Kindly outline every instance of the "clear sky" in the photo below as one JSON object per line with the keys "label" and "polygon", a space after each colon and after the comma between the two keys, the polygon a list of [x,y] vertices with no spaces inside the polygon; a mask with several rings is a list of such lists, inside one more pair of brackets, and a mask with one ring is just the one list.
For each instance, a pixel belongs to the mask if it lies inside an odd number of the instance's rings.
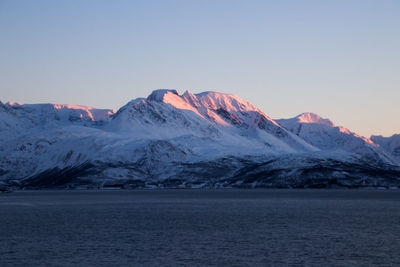
{"label": "clear sky", "polygon": [[117,109],[133,98],[145,97],[155,88],[174,88],[181,92],[189,90],[194,93],[211,90],[235,94],[253,103],[273,119],[291,117],[303,112],[314,112],[365,136],[372,134],[391,135],[400,131],[400,1],[374,0],[273,1],[231,0],[131,1],[71,0],[67,1],[49,0],[0,0],[0,100],[33,103],[46,102],[76,104]]}

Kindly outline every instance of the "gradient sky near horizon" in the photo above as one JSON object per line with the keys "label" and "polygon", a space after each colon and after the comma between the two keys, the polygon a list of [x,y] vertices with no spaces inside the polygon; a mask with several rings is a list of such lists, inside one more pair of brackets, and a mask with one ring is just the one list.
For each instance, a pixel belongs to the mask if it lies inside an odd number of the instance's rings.
{"label": "gradient sky near horizon", "polygon": [[304,112],[314,112],[367,137],[373,134],[391,135],[400,131],[400,1],[337,0],[315,1],[294,1],[180,0],[106,1],[96,0],[48,1],[0,0],[0,101],[7,102],[80,104],[97,107],[117,109],[133,98],[145,97],[158,88],[173,88],[183,93],[186,89],[196,93],[209,90],[235,94],[257,106],[273,119],[292,117]]}

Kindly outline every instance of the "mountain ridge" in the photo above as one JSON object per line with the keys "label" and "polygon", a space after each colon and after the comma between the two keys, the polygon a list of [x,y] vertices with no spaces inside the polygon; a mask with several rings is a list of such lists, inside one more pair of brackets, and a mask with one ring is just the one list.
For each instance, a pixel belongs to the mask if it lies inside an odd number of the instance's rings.
{"label": "mountain ridge", "polygon": [[117,111],[75,105],[0,103],[0,183],[19,188],[96,188],[115,184],[128,188],[177,187],[332,187],[338,186],[355,187],[395,187],[399,185],[400,170],[398,158],[383,145],[379,145],[313,113],[304,113],[292,119],[273,120],[257,107],[235,95],[210,91],[196,94],[187,91],[182,94],[173,89],[160,89],[152,92],[148,97],[131,100]]}

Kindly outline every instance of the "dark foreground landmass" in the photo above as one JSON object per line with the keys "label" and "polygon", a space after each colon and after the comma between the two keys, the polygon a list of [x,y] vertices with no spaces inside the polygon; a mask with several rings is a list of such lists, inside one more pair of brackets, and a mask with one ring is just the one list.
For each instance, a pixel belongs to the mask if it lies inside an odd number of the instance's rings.
{"label": "dark foreground landmass", "polygon": [[[172,188],[206,188],[210,189],[221,188],[352,188],[385,188],[389,189],[400,188],[400,166],[372,163],[364,161],[360,162],[352,162],[320,158],[307,158],[292,155],[290,159],[286,158],[260,159],[251,158],[247,159],[232,157],[222,158],[218,160],[190,163],[150,164],[148,167],[145,162],[130,163],[122,162],[117,164],[95,163],[87,163],[80,165],[61,169],[55,168],[27,178],[11,178],[0,181],[0,188],[7,188],[12,190],[27,189],[89,189],[114,188],[129,189]],[[136,174],[132,176],[122,176],[120,171],[128,169]],[[115,170],[114,175],[103,173]]]}
{"label": "dark foreground landmass", "polygon": [[400,266],[400,223],[400,191],[394,190],[255,190],[176,190],[54,191],[19,191],[8,194],[0,194],[0,266],[195,266],[357,266]]}

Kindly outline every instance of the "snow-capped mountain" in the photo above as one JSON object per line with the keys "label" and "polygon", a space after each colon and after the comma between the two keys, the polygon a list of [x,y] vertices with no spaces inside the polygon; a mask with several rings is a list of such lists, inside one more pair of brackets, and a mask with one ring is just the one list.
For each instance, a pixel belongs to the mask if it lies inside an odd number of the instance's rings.
{"label": "snow-capped mountain", "polygon": [[216,187],[247,186],[256,187],[375,186],[399,186],[400,169],[388,155],[370,140],[359,136],[342,127],[336,127],[333,123],[314,114],[304,114],[293,119],[275,121],[253,105],[234,95],[211,92],[193,94],[187,91],[181,95],[175,90],[160,89],[153,92],[146,98],[139,98],[131,101],[117,111],[70,105],[42,104],[0,103],[0,183],[20,188],[57,187],[101,187],[105,186],[144,187]]}
{"label": "snow-capped mountain", "polygon": [[390,137],[376,136],[371,136],[371,140],[375,143],[379,145],[384,149],[391,154],[391,156],[395,158],[399,163],[400,161],[400,134],[395,134]]}
{"label": "snow-capped mountain", "polygon": [[372,141],[353,132],[346,128],[340,126],[336,126],[333,122],[328,119],[323,118],[316,114],[312,113],[303,113],[293,118],[276,120],[278,123],[290,131],[314,146],[325,151],[335,151],[340,150],[356,154],[373,161],[382,162],[390,164],[395,164],[392,158],[382,149]]}
{"label": "snow-capped mountain", "polygon": [[[187,91],[181,95],[175,90],[156,90],[146,99],[137,99],[130,102],[115,114],[107,129],[132,136],[147,139],[155,139],[204,138],[218,142],[212,146],[201,145],[198,149],[216,149],[211,155],[229,152],[237,154],[257,154],[308,151],[318,150],[283,128],[258,109],[251,104],[233,95],[209,92],[194,95]],[[185,145],[186,141],[180,145]]]}
{"label": "snow-capped mountain", "polygon": [[110,117],[115,113],[113,110],[103,109],[97,109],[89,107],[74,105],[41,104],[26,104],[9,102],[4,104],[0,101],[0,133],[3,140],[21,134],[25,133],[30,129],[38,128],[39,129],[50,129],[62,126],[75,124],[80,125],[93,125],[100,124],[109,120]]}

